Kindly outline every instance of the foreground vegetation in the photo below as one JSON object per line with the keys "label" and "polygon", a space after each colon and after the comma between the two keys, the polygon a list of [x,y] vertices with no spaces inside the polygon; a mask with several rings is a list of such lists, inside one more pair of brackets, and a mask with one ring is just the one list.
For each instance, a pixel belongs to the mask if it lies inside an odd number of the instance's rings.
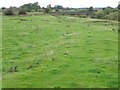
{"label": "foreground vegetation", "polygon": [[86,19],[88,18],[83,19],[67,16],[60,16],[42,15],[40,16],[25,16],[21,17],[17,16],[3,16],[3,88],[61,88],[117,88],[118,86],[118,31],[117,22],[113,21],[104,20],[90,19]]}
{"label": "foreground vegetation", "polygon": [[2,15],[0,15],[0,90],[2,87]]}

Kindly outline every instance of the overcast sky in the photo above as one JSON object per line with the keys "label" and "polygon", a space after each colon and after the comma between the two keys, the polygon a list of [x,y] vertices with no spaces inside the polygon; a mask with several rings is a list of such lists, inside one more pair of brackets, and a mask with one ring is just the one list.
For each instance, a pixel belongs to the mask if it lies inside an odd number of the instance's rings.
{"label": "overcast sky", "polygon": [[51,6],[58,5],[62,5],[64,7],[72,7],[76,8],[83,7],[91,7],[89,6],[98,7],[107,7],[105,6],[117,7],[118,3],[120,0],[0,0],[0,7],[7,7],[14,6],[18,7],[24,4],[30,3],[39,2],[39,4],[41,7],[45,7],[49,4],[53,5]]}

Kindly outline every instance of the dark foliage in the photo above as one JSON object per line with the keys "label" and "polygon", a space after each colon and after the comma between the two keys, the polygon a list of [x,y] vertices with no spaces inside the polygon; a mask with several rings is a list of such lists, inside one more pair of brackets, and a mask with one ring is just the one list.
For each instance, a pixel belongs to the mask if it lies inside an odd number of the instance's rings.
{"label": "dark foliage", "polygon": [[20,9],[18,13],[18,14],[23,15],[24,14],[25,16],[26,12],[24,9]]}
{"label": "dark foliage", "polygon": [[4,15],[14,15],[14,11],[12,9],[8,9],[4,11]]}
{"label": "dark foliage", "polygon": [[50,9],[48,8],[46,8],[44,9],[45,13],[49,13],[50,11]]}

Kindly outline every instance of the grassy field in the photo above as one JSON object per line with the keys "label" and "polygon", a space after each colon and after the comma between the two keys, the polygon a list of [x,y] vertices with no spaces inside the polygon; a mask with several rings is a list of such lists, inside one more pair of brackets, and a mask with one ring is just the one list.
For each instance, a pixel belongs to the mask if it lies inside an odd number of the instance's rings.
{"label": "grassy field", "polygon": [[104,20],[90,19],[77,18],[68,16],[60,16],[43,15],[39,16],[26,16],[22,17],[16,16],[9,17],[7,16],[3,16],[3,63],[2,67],[3,71],[3,88],[117,88],[118,86],[118,32],[117,22]]}
{"label": "grassy field", "polygon": [[2,87],[2,15],[0,15],[0,90]]}

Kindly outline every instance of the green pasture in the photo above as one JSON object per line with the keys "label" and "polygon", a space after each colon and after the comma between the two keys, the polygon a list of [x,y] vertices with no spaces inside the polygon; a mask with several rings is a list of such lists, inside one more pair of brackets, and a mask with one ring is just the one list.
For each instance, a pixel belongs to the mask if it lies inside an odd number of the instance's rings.
{"label": "green pasture", "polygon": [[[3,20],[2,27],[3,27],[2,34],[2,54],[3,62],[2,60],[3,79],[2,77],[3,88],[117,88],[118,86],[118,23],[114,21],[85,18],[79,18],[68,16],[59,16],[43,15],[38,16],[3,16]],[[16,69],[15,71],[15,67],[17,67]]]}

